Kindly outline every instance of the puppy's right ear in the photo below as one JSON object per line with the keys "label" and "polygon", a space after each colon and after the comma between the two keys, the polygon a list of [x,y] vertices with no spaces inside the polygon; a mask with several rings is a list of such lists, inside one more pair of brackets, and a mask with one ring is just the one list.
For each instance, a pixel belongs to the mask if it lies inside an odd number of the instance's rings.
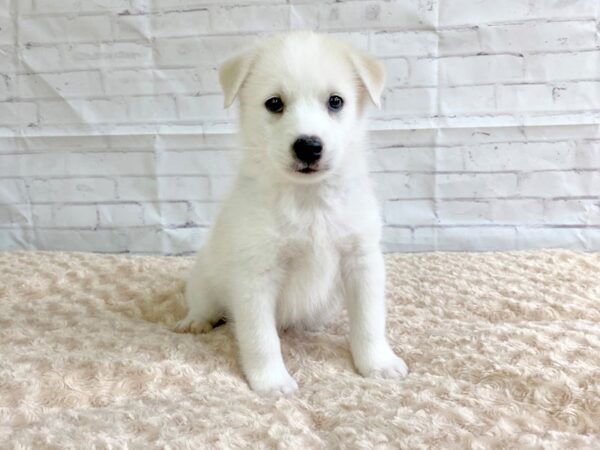
{"label": "puppy's right ear", "polygon": [[256,55],[256,50],[252,50],[230,59],[223,63],[219,71],[219,80],[224,93],[225,100],[223,105],[227,108],[233,103],[240,89],[250,70],[252,64]]}

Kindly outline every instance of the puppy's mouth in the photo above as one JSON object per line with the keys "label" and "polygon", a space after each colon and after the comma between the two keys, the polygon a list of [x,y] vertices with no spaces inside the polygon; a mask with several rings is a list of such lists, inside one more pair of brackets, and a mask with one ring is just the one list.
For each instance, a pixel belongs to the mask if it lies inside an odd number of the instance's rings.
{"label": "puppy's mouth", "polygon": [[316,168],[312,168],[309,166],[302,168],[297,170],[297,172],[305,174],[309,174],[313,173],[318,172],[318,169]]}
{"label": "puppy's mouth", "polygon": [[317,173],[326,170],[326,168],[320,167],[319,164],[296,163],[293,168],[293,171],[297,173],[308,175]]}

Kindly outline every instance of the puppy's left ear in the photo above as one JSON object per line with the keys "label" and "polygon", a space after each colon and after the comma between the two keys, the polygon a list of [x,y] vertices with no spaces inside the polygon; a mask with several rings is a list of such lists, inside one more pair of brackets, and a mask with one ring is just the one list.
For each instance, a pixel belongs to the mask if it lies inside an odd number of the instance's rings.
{"label": "puppy's left ear", "polygon": [[383,63],[369,55],[359,50],[352,50],[350,53],[350,59],[362,83],[366,89],[373,104],[378,108],[381,106],[381,95],[384,87],[386,75]]}
{"label": "puppy's left ear", "polygon": [[252,50],[234,57],[228,60],[221,65],[219,72],[219,80],[224,93],[225,100],[223,105],[227,108],[232,104],[237,96],[240,89],[250,70],[256,54],[256,50]]}

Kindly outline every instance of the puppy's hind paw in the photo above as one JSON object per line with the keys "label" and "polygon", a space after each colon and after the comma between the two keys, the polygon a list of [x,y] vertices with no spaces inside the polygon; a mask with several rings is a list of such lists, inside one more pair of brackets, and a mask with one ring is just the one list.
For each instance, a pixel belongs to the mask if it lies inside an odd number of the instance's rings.
{"label": "puppy's hind paw", "polygon": [[197,320],[188,316],[176,324],[174,331],[178,333],[185,333],[202,334],[207,333],[213,329],[213,325],[210,321]]}

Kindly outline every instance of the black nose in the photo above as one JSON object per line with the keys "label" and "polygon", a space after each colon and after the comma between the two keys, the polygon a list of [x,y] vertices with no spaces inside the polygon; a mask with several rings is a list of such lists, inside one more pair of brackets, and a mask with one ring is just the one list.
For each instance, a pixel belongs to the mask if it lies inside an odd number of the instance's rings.
{"label": "black nose", "polygon": [[302,135],[294,142],[293,147],[294,152],[298,160],[308,164],[312,164],[320,159],[322,152],[322,141],[317,136],[310,136]]}

